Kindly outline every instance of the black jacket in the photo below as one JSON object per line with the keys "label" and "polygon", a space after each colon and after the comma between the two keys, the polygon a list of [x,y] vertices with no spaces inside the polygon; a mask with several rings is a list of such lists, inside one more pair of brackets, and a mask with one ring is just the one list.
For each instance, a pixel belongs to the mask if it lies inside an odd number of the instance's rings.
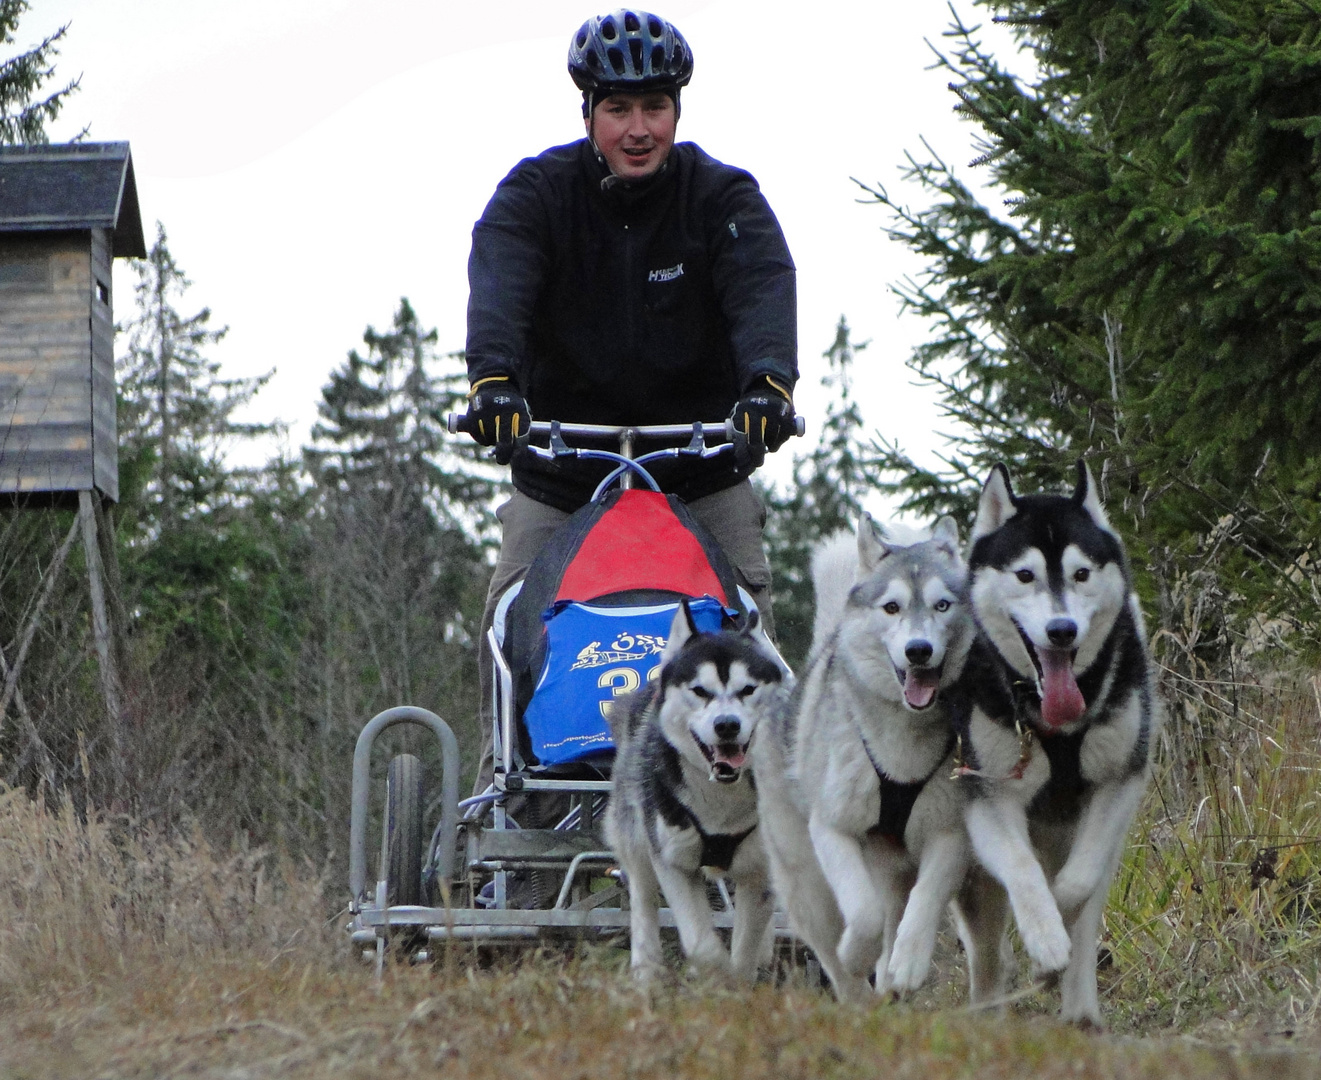
{"label": "black jacket", "polygon": [[[639,185],[600,185],[608,172],[585,139],[520,162],[500,184],[474,229],[469,269],[467,360],[470,380],[509,374],[527,399],[534,419],[607,424],[650,424],[722,420],[744,390],[765,374],[790,387],[797,378],[795,268],[775,217],[750,174],[718,162],[692,143],[676,143],[662,172]],[[585,462],[546,463],[521,453],[512,461],[514,487],[537,500],[571,511],[586,502],[609,466]],[[730,486],[746,477],[729,455],[707,461],[680,459],[656,470],[663,487],[688,501]]]}

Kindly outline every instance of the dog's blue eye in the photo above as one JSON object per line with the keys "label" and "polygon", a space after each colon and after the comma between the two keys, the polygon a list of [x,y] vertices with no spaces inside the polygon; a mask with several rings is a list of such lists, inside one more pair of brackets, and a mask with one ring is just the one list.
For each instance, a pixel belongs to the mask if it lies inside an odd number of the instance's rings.
{"label": "dog's blue eye", "polygon": [[951,604],[948,599],[942,599],[937,601],[934,606],[936,611],[942,613],[946,611],[950,608]]}
{"label": "dog's blue eye", "polygon": [[1084,567],[1077,570],[1074,575],[1074,580],[1079,583],[1086,582],[1090,576],[1090,570]]}
{"label": "dog's blue eye", "polygon": [[1034,581],[1035,577],[1034,573],[1030,570],[1022,569],[1016,572],[1017,579],[1022,583],[1026,584]]}
{"label": "dog's blue eye", "polygon": [[882,606],[882,610],[886,613],[890,615],[898,614],[901,609],[901,605],[897,602],[892,600]]}
{"label": "dog's blue eye", "polygon": [[715,695],[703,687],[699,686],[693,686],[689,689],[700,699],[706,701],[713,700]]}

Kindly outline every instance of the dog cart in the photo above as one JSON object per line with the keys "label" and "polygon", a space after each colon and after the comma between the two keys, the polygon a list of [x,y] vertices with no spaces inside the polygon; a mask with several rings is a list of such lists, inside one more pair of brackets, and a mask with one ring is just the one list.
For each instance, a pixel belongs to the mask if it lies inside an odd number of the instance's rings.
{"label": "dog cart", "polygon": [[[354,943],[375,954],[378,970],[392,941],[416,959],[425,958],[432,942],[513,943],[612,936],[629,928],[626,888],[600,828],[614,751],[606,718],[612,701],[658,673],[661,650],[678,603],[689,598],[701,629],[718,629],[724,616],[746,617],[754,604],[713,539],[678,499],[661,493],[647,466],[684,455],[709,457],[732,452],[732,425],[728,422],[629,427],[533,422],[530,451],[549,461],[570,457],[603,460],[613,466],[588,504],[567,520],[521,580],[503,596],[487,638],[493,662],[491,704],[494,765],[490,786],[472,798],[458,799],[458,746],[450,727],[432,712],[407,705],[387,710],[365,724],[355,748],[351,800],[349,932]],[[427,786],[418,757],[402,753],[390,761],[385,783],[378,876],[370,883],[367,874],[370,770],[374,742],[381,733],[399,724],[421,725],[440,743],[442,778],[435,823],[428,828]],[[732,901],[721,882],[713,916],[717,927],[732,927]],[[570,445],[570,441],[598,445],[617,441],[618,451]],[[659,441],[671,445],[639,454],[638,447]],[[661,909],[661,927],[674,928],[671,912]],[[449,431],[460,431],[461,415],[449,415]],[[783,915],[776,914],[777,934],[788,934]]]}

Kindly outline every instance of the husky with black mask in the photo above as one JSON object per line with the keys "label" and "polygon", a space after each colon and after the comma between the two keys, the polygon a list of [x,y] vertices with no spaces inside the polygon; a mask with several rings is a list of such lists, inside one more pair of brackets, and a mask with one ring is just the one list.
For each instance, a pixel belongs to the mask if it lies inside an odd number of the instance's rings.
{"label": "husky with black mask", "polygon": [[[759,966],[771,961],[773,908],[760,832],[755,782],[747,757],[766,715],[781,704],[783,673],[779,663],[758,644],[755,613],[745,628],[712,634],[698,631],[685,601],[678,610],[662,655],[659,679],[612,709],[610,724],[618,752],[605,822],[606,836],[628,879],[631,913],[631,970],[638,981],[651,981],[664,971],[658,917],[661,894],[673,913],[685,955],[696,969],[753,981]],[[732,948],[726,951],[713,926],[706,882],[723,876],[735,885]]]}
{"label": "husky with black mask", "polygon": [[955,907],[974,982],[992,994],[1007,980],[1006,896],[1025,948],[1039,974],[1061,972],[1062,1018],[1088,1025],[1101,1025],[1096,976],[1097,942],[1105,899],[1148,778],[1152,747],[1160,717],[1142,617],[1122,543],[1105,516],[1091,473],[1080,460],[1072,495],[1015,495],[1005,466],[997,464],[983,488],[969,553],[969,597],[979,634],[963,676],[968,702],[960,728],[958,773],[969,788],[968,831],[977,859],[990,876],[978,876]]}

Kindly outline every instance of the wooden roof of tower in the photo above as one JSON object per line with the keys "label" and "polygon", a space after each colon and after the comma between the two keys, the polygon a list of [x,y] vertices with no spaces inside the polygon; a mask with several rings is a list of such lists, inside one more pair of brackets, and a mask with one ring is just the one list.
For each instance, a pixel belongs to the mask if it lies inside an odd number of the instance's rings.
{"label": "wooden roof of tower", "polygon": [[0,233],[106,229],[112,239],[112,255],[143,258],[147,255],[129,143],[77,143],[0,148]]}

